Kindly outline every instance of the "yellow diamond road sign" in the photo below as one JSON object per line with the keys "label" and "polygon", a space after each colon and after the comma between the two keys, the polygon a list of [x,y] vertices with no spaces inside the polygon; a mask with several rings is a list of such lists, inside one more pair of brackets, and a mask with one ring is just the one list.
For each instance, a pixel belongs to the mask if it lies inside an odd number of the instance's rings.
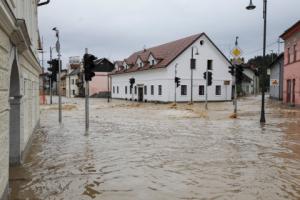
{"label": "yellow diamond road sign", "polygon": [[236,58],[240,57],[240,56],[242,53],[242,51],[237,47],[235,47],[231,52],[232,56]]}

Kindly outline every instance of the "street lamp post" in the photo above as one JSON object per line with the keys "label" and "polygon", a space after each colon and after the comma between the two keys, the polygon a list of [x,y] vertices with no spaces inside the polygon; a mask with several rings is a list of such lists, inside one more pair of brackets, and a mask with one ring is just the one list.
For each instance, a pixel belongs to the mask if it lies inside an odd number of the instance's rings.
{"label": "street lamp post", "polygon": [[[265,93],[266,87],[265,83],[266,75],[266,66],[263,65],[262,68],[261,73],[262,71],[261,77],[262,85],[261,83],[262,89],[262,97],[261,112],[261,116],[260,121],[261,123],[265,123],[266,122],[265,117]],[[267,23],[267,0],[263,0],[263,16],[264,22],[263,47],[263,57],[265,60],[266,52],[266,41]],[[250,2],[249,6],[246,7],[247,10],[253,10],[257,7],[253,4],[252,0],[250,0]]]}
{"label": "street lamp post", "polygon": [[56,44],[56,50],[58,54],[58,60],[59,66],[57,82],[58,86],[58,96],[59,112],[59,122],[61,125],[62,121],[62,115],[61,94],[60,88],[61,80],[61,56],[60,45],[59,30],[55,27],[56,28],[51,29],[56,32],[57,41]]}
{"label": "street lamp post", "polygon": [[196,59],[194,59],[194,48],[196,48],[196,50],[197,50],[195,55],[199,55],[198,48],[196,46],[192,46],[191,53],[191,59],[190,63],[191,73],[191,105],[193,102],[193,71],[196,67]]}

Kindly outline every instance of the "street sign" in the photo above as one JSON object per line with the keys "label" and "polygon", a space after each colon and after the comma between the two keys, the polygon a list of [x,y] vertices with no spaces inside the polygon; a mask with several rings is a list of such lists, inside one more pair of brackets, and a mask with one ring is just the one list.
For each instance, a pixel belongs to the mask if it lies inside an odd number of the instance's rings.
{"label": "street sign", "polygon": [[229,80],[225,80],[224,83],[224,85],[230,85],[230,81]]}
{"label": "street sign", "polygon": [[239,58],[242,54],[242,50],[238,47],[237,46],[231,51],[231,55],[235,58]]}
{"label": "street sign", "polygon": [[276,79],[273,79],[271,80],[272,86],[277,86],[279,83],[280,82]]}

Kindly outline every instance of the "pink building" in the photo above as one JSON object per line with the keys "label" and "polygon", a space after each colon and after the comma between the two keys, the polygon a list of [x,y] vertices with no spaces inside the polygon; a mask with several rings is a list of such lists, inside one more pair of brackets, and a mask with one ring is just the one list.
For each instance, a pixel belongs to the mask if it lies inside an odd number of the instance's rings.
{"label": "pink building", "polygon": [[110,94],[110,84],[109,73],[113,71],[114,69],[114,65],[109,60],[105,58],[102,58],[95,61],[96,66],[93,70],[95,73],[95,75],[92,79],[89,84],[89,91],[91,96],[96,95],[99,97],[107,97],[108,94]]}
{"label": "pink building", "polygon": [[284,40],[285,44],[284,57],[284,72],[283,93],[283,97],[284,103],[286,103],[292,105],[300,106],[300,21],[299,21],[283,33],[280,37]]}
{"label": "pink building", "polygon": [[106,72],[95,72],[96,75],[94,76],[92,80],[89,84],[89,88],[90,94],[91,96],[100,93],[106,93],[110,92],[109,83],[108,73]]}

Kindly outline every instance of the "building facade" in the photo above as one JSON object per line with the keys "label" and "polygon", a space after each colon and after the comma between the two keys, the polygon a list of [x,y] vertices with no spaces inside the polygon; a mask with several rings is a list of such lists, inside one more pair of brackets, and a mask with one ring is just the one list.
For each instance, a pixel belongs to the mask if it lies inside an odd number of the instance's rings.
{"label": "building facade", "polygon": [[285,104],[300,106],[300,21],[299,21],[281,35],[281,37],[284,41],[285,46],[284,49],[284,72],[283,95],[283,99]]}
{"label": "building facade", "polygon": [[[208,87],[208,101],[227,101],[231,100],[232,90],[232,77],[227,70],[231,63],[205,33],[195,35],[158,46],[140,51],[133,54],[128,58],[121,62],[116,62],[116,70],[111,74],[112,90],[112,98],[139,101],[148,101],[171,102],[175,100],[179,102],[200,101],[205,101],[206,91],[206,81],[203,77],[207,67],[211,69],[212,74],[212,85]],[[180,78],[180,86],[176,88],[175,81],[175,75]],[[191,58],[196,59],[195,69],[191,70]],[[131,89],[129,79],[134,78],[135,82]]]}
{"label": "building facade", "polygon": [[270,98],[273,99],[282,100],[283,98],[283,78],[284,70],[283,72],[284,58],[284,54],[280,54],[274,61],[270,66]]}
{"label": "building facade", "polygon": [[37,8],[40,1],[34,0],[23,1],[15,0],[2,0],[0,3],[0,153],[0,199],[6,199],[8,194],[9,168],[10,164],[20,164],[26,153],[27,148],[30,144],[31,136],[35,129],[39,124],[39,74],[43,72],[38,60],[38,53],[37,49],[40,47],[38,27]]}
{"label": "building facade", "polygon": [[[111,63],[108,59],[104,58],[100,58],[102,59],[97,59],[95,62],[95,69],[93,69],[95,75],[89,83],[89,90],[90,96],[101,97],[108,97],[106,96],[110,93],[109,80],[109,73],[113,71],[114,67],[113,63]],[[68,67],[69,74],[66,77],[66,91],[67,97],[73,98],[76,97],[80,96],[84,96],[85,87],[84,80],[83,71],[84,71],[82,62],[80,61],[76,63],[73,62],[72,64],[71,61]],[[69,59],[74,58],[73,56]]]}
{"label": "building facade", "polygon": [[243,68],[243,80],[241,84],[241,92],[243,93],[239,95],[244,96],[244,95],[248,96],[251,95],[255,95],[259,93],[259,78],[256,73],[256,70],[251,67],[252,66],[244,65]]}

